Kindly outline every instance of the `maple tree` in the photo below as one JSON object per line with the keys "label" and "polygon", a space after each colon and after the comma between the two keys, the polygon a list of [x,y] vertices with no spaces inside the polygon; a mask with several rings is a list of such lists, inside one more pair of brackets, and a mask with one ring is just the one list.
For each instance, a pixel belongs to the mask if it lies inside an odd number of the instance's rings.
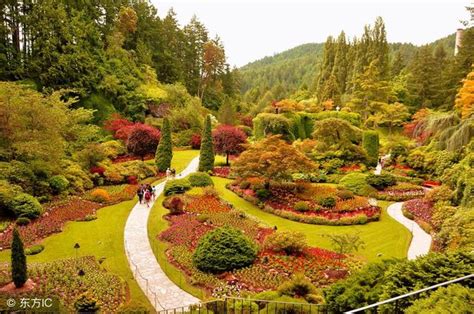
{"label": "maple tree", "polygon": [[217,154],[226,154],[226,165],[229,165],[229,154],[236,154],[240,153],[245,149],[242,144],[246,143],[247,136],[242,130],[236,127],[229,125],[219,125],[213,132],[213,139],[214,147]]}
{"label": "maple tree", "polygon": [[136,124],[132,129],[127,139],[127,150],[134,155],[141,157],[142,161],[147,154],[153,154],[157,147],[160,140],[161,135],[159,130],[151,126],[143,124]]}
{"label": "maple tree", "polygon": [[472,116],[474,112],[474,70],[468,74],[466,78],[463,82],[463,85],[459,91],[456,98],[455,107],[461,114],[462,119],[466,119]]}

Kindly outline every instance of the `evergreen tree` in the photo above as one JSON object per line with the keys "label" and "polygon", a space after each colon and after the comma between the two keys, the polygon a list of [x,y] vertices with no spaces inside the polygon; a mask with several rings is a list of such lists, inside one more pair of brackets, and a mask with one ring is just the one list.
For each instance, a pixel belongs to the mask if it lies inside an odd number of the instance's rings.
{"label": "evergreen tree", "polygon": [[199,171],[206,172],[212,170],[214,166],[214,159],[215,161],[212,135],[212,131],[211,118],[209,114],[206,118],[205,125],[202,134],[202,138],[200,152]]}
{"label": "evergreen tree", "polygon": [[411,93],[415,96],[415,104],[419,107],[432,107],[436,92],[437,66],[430,46],[422,46],[416,53],[410,65],[411,78],[408,85]]}
{"label": "evergreen tree", "polygon": [[18,230],[14,228],[11,249],[11,263],[12,279],[16,287],[18,288],[22,287],[27,280],[27,271],[26,256],[25,256],[23,243],[20,237]]}
{"label": "evergreen tree", "polygon": [[155,162],[158,170],[162,172],[166,170],[171,167],[171,161],[173,156],[172,147],[171,130],[169,120],[165,117],[163,121],[163,126],[161,135],[161,139],[159,143],[156,151]]}

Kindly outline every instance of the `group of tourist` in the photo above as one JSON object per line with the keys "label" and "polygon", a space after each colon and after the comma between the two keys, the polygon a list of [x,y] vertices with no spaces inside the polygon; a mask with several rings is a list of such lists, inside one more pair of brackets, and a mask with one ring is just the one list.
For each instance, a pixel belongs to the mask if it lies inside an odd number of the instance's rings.
{"label": "group of tourist", "polygon": [[155,197],[155,187],[150,185],[151,184],[143,184],[141,185],[140,185],[137,191],[137,195],[139,199],[139,204],[145,203],[148,208],[150,203]]}
{"label": "group of tourist", "polygon": [[176,171],[173,167],[172,169],[168,168],[167,167],[166,174],[166,178],[170,178],[168,177],[174,178],[176,175]]}

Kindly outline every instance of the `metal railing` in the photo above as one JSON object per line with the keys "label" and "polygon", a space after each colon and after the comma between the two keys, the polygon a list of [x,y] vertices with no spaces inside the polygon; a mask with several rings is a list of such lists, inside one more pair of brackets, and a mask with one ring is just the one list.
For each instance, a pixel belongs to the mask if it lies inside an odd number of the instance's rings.
{"label": "metal railing", "polygon": [[158,311],[158,314],[285,314],[289,313],[296,314],[324,314],[328,313],[326,307],[323,305],[306,303],[286,302],[264,300],[232,297],[223,297],[225,298],[199,303],[192,305]]}
{"label": "metal railing", "polygon": [[425,288],[392,298],[379,302],[363,307],[349,311],[345,312],[345,313],[349,314],[368,311],[372,313],[378,313],[377,309],[382,306],[387,305],[392,305],[393,303],[393,308],[390,309],[389,312],[394,313],[401,313],[402,309],[400,301],[414,296],[417,296],[422,293],[431,290],[436,289],[440,287],[445,286],[462,281],[467,279],[474,278],[474,273],[466,276],[458,278],[441,283]]}

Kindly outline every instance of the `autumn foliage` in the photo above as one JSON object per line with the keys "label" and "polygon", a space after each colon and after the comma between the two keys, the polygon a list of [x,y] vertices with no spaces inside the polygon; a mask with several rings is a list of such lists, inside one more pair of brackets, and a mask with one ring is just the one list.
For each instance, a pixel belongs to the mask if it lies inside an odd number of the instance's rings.
{"label": "autumn foliage", "polygon": [[143,124],[136,124],[132,129],[128,136],[126,143],[128,152],[143,159],[147,154],[153,154],[156,150],[157,147],[160,140],[160,135],[161,135],[159,130],[151,126]]}
{"label": "autumn foliage", "polygon": [[247,141],[247,136],[241,129],[234,126],[228,125],[219,125],[213,132],[213,140],[215,152],[219,154],[226,154],[226,164],[229,165],[229,154],[237,154],[241,153],[245,149],[243,145]]}

